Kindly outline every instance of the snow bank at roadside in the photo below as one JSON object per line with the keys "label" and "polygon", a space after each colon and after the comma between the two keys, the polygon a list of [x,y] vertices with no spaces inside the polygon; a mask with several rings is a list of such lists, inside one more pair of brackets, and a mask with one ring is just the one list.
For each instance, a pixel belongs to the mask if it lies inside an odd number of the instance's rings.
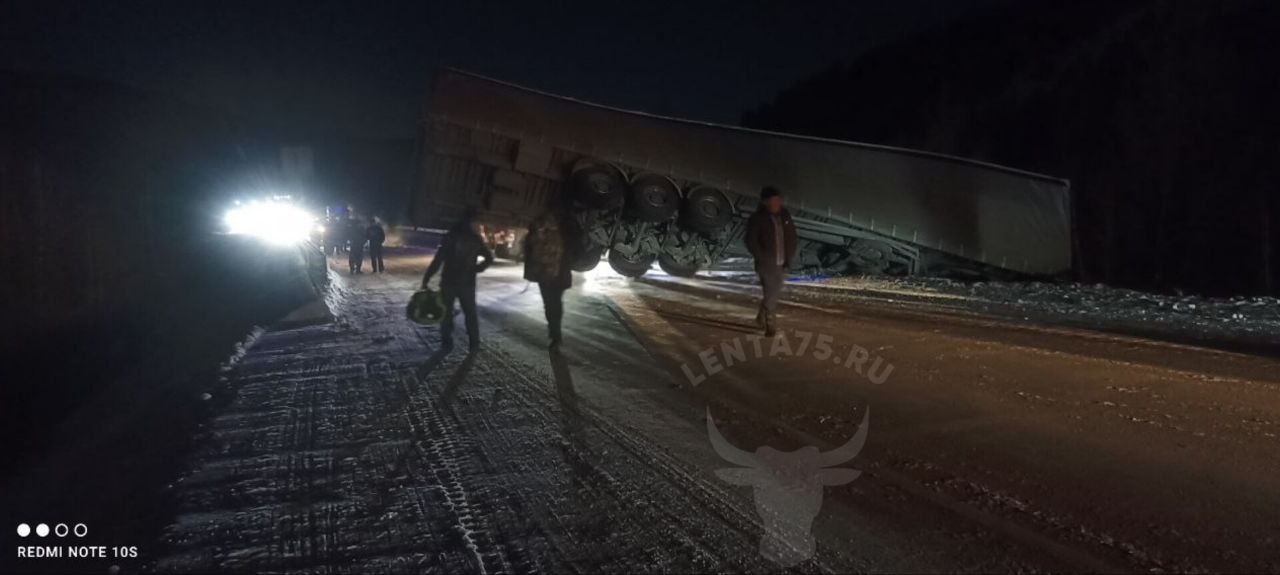
{"label": "snow bank at roadside", "polygon": [[1027,282],[961,282],[940,278],[837,277],[833,278],[797,278],[796,285],[843,289],[893,296],[951,301],[961,305],[996,311],[1000,308],[1041,317],[1074,318],[1088,323],[1141,325],[1174,329],[1182,332],[1210,337],[1229,336],[1280,343],[1280,298],[1270,297],[1211,298],[1187,295],[1163,295],[1107,286],[1101,284]]}
{"label": "snow bank at roadside", "polygon": [[[1101,328],[1119,328],[1151,335],[1172,334],[1186,339],[1238,341],[1264,345],[1271,344],[1280,351],[1280,297],[1211,298],[1191,295],[1164,295],[1108,286],[1101,284],[996,281],[964,282],[941,278],[915,277],[851,276],[837,277],[796,275],[788,278],[788,285],[835,299],[843,295],[878,298],[907,303],[919,303],[948,308]],[[740,269],[720,269],[700,274],[710,278],[741,283],[755,283],[755,273]]]}

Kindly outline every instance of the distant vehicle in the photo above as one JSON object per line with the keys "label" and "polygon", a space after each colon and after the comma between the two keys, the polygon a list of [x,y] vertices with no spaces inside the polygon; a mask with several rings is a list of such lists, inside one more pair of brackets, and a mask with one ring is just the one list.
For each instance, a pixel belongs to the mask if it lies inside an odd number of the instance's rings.
{"label": "distant vehicle", "polygon": [[490,230],[511,229],[512,246],[528,222],[555,200],[565,201],[587,234],[575,251],[575,270],[592,270],[604,256],[621,275],[639,277],[656,262],[671,275],[689,276],[726,258],[746,255],[741,239],[747,217],[757,208],[759,188],[769,184],[783,189],[798,230],[801,267],[827,273],[948,274],[995,277],[1048,276],[1069,272],[1072,260],[1070,193],[1068,181],[991,164],[912,150],[738,128],[625,111],[545,93],[449,68],[436,73],[420,132],[418,169],[409,213],[414,226],[445,228],[466,209],[478,209]]}

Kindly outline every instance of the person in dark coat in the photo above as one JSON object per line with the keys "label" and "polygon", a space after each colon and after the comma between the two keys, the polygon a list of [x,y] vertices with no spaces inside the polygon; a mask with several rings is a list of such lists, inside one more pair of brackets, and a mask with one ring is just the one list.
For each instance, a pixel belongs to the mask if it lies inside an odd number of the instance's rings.
{"label": "person in dark coat", "polygon": [[352,274],[362,274],[364,247],[366,240],[364,228],[360,219],[351,216],[346,222],[345,230],[345,234],[348,239],[350,252],[348,257],[349,271]]}
{"label": "person in dark coat", "polygon": [[571,262],[569,247],[575,245],[576,237],[571,220],[559,211],[552,210],[542,215],[530,225],[523,244],[524,279],[538,284],[544,307],[551,347],[558,348],[562,341],[563,293],[572,286]]}
{"label": "person in dark coat", "polygon": [[320,229],[320,243],[322,253],[326,256],[330,255],[333,251],[333,244],[335,243],[333,231],[333,223],[332,218],[326,217]]}
{"label": "person in dark coat", "polygon": [[377,273],[385,272],[385,266],[383,260],[382,252],[383,244],[386,238],[385,231],[380,221],[375,217],[365,229],[365,236],[368,241],[369,258],[372,272]]}
{"label": "person in dark coat", "polygon": [[426,288],[430,280],[437,272],[441,272],[440,292],[444,309],[441,326],[442,346],[446,349],[452,348],[454,323],[453,312],[455,299],[459,304],[464,315],[471,353],[478,351],[480,343],[476,305],[476,276],[492,264],[495,257],[476,229],[473,214],[468,213],[446,233],[422,280],[422,288]]}
{"label": "person in dark coat", "polygon": [[747,249],[754,259],[755,270],[760,280],[763,294],[756,320],[758,325],[764,328],[766,336],[771,337],[776,334],[776,309],[784,281],[793,266],[797,241],[794,223],[789,213],[783,206],[782,192],[773,187],[764,187],[761,193],[761,204],[749,219],[744,237]]}

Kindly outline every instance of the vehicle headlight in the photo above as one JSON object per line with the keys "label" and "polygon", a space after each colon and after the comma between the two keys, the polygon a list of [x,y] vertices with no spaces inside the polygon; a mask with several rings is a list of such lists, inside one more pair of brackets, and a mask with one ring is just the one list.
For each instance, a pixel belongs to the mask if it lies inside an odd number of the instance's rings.
{"label": "vehicle headlight", "polygon": [[268,201],[256,201],[234,207],[225,214],[224,221],[230,233],[256,236],[274,245],[289,245],[299,243],[307,239],[315,227],[315,217],[299,206],[286,202],[270,200]]}

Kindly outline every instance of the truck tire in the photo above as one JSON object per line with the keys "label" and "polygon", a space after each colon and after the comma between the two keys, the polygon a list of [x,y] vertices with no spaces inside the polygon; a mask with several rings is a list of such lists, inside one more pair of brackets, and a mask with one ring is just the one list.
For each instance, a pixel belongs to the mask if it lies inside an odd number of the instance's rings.
{"label": "truck tire", "polygon": [[659,222],[667,220],[676,214],[679,206],[679,196],[677,187],[668,178],[650,174],[638,176],[631,184],[627,205],[631,213],[642,221],[653,222]]}
{"label": "truck tire", "polygon": [[711,233],[719,230],[730,220],[733,214],[733,209],[732,205],[724,193],[717,189],[708,187],[699,187],[690,192],[682,208],[682,216],[684,225],[689,228],[702,233]]}
{"label": "truck tire", "polygon": [[571,186],[573,197],[582,204],[591,208],[600,209],[607,209],[616,207],[622,204],[626,196],[627,186],[621,174],[614,167],[597,164],[589,164],[574,171],[571,178]]}
{"label": "truck tire", "polygon": [[678,262],[674,257],[664,253],[659,256],[658,260],[659,266],[663,271],[669,275],[679,277],[693,277],[700,268],[697,262],[685,263]]}
{"label": "truck tire", "polygon": [[645,274],[650,268],[655,258],[651,255],[644,255],[638,254],[629,257],[616,250],[610,249],[608,258],[610,265],[615,272],[626,277],[637,278]]}
{"label": "truck tire", "polygon": [[570,262],[570,266],[573,271],[580,272],[585,272],[593,270],[599,263],[604,250],[603,246],[591,245],[575,251]]}

